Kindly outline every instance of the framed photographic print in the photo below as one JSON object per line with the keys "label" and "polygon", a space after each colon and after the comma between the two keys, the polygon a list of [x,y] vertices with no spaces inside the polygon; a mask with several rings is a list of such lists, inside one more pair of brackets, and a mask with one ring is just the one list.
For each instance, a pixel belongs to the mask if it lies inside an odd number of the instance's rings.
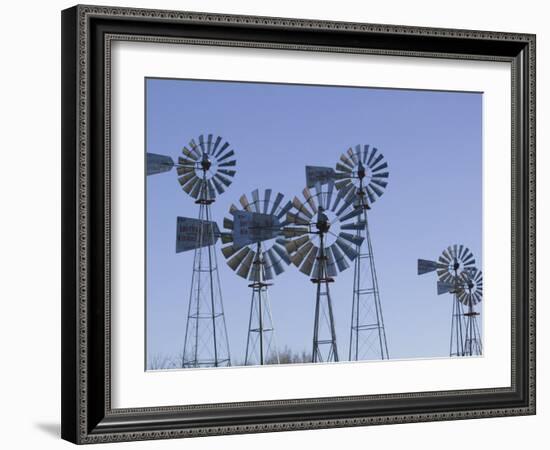
{"label": "framed photographic print", "polygon": [[63,149],[62,437],[76,443],[87,443],[535,414],[535,35],[89,6],[76,6],[62,12]]}

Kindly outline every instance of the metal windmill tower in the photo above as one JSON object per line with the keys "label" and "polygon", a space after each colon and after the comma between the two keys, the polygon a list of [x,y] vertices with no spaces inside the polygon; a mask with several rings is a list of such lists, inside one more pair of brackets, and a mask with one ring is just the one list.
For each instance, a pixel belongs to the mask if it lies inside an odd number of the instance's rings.
{"label": "metal windmill tower", "polygon": [[354,197],[354,207],[361,212],[356,218],[357,227],[355,233],[357,238],[365,238],[365,245],[358,244],[355,249],[358,255],[354,262],[354,273],[353,294],[349,348],[349,360],[389,359],[389,355],[373,249],[368,221],[368,212],[376,200],[384,193],[389,175],[388,165],[383,156],[375,147],[356,145],[355,149],[349,148],[347,152],[339,157],[341,162],[336,164],[337,189],[352,193]]}
{"label": "metal windmill tower", "polygon": [[225,240],[229,237],[220,232],[216,223],[212,221],[211,206],[214,202],[217,194],[222,194],[231,183],[236,171],[231,168],[236,166],[235,153],[223,139],[210,134],[206,137],[200,134],[198,141],[190,140],[189,147],[184,147],[176,164],[169,156],[147,153],[147,175],[169,172],[175,166],[180,184],[184,191],[193,198],[198,206],[198,218],[177,217],[176,252],[194,251],[194,257],[182,362],[182,367],[208,367],[229,366],[231,363],[215,247],[218,238]]}
{"label": "metal windmill tower", "polygon": [[465,321],[464,355],[467,356],[478,356],[482,355],[482,350],[481,335],[477,319],[480,314],[473,308],[482,301],[483,293],[483,281],[482,272],[475,267],[464,270],[462,277],[464,285],[462,290],[458,294],[458,298],[461,303],[467,307],[467,311],[464,313]]}
{"label": "metal windmill tower", "polygon": [[[298,197],[294,197],[292,210],[287,215],[287,220],[296,234],[304,235],[287,241],[286,248],[291,257],[291,261],[307,276],[311,276],[311,280],[316,286],[312,357],[312,362],[336,362],[340,360],[338,351],[330,286],[338,272],[349,268],[348,260],[352,261],[358,256],[354,246],[360,245],[364,239],[345,231],[355,229],[356,225],[353,221],[362,211],[353,208],[353,198],[346,196],[344,189],[336,193],[334,181],[323,172],[327,168],[314,168],[310,173],[310,181],[313,181],[316,170],[319,176],[314,183],[315,195],[306,187],[303,191],[304,203]],[[322,185],[323,180],[328,182]]]}
{"label": "metal windmill tower", "polygon": [[291,202],[284,202],[284,195],[278,192],[274,198],[271,189],[266,189],[261,195],[257,188],[251,194],[252,202],[244,194],[240,198],[241,209],[232,204],[229,211],[233,218],[224,218],[224,228],[229,231],[231,243],[221,249],[230,268],[243,278],[250,281],[249,286],[252,290],[245,361],[245,365],[261,365],[280,362],[268,291],[273,279],[284,271],[284,266],[291,263],[285,248],[285,240],[282,236],[286,236],[293,231],[284,229],[286,214],[292,206]]}
{"label": "metal windmill tower", "polygon": [[418,275],[436,271],[438,276],[437,289],[438,296],[446,293],[453,294],[450,345],[449,356],[464,356],[465,352],[464,346],[465,330],[463,304],[458,297],[464,292],[464,274],[474,267],[475,263],[475,259],[471,251],[463,245],[459,245],[455,244],[444,250],[437,261],[418,259]]}

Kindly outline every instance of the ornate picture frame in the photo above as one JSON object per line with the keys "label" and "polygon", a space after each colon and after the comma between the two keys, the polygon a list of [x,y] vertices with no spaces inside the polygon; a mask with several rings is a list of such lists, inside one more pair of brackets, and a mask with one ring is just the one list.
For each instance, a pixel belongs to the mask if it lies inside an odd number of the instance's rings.
{"label": "ornate picture frame", "polygon": [[[535,36],[530,34],[427,28],[387,25],[137,9],[78,5],[62,12],[62,437],[77,444],[278,431],[535,414]],[[118,41],[207,46],[286,50],[403,57],[506,62],[511,65],[511,243],[511,385],[486,388],[303,398],[127,408],[114,408],[112,402],[112,372],[111,338],[113,331],[111,285],[111,130],[111,45]]]}

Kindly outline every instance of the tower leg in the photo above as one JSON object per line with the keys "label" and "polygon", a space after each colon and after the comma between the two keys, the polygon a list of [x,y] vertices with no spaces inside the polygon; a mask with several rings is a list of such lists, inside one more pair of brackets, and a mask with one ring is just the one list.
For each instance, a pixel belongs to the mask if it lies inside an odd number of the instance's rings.
{"label": "tower leg", "polygon": [[214,235],[214,229],[210,221],[210,202],[206,200],[198,200],[199,208],[199,219],[203,224],[199,229],[195,250],[186,328],[182,361],[182,367],[187,368],[230,366],[231,362],[223,305],[215,248],[216,237]]}
{"label": "tower leg", "polygon": [[327,274],[327,258],[325,254],[323,237],[321,235],[321,242],[319,254],[317,257],[318,265],[318,272],[312,281],[317,284],[316,295],[312,357],[312,362],[338,362],[339,358],[337,346],[333,311],[330,293],[329,283],[333,281]]}
{"label": "tower leg", "polygon": [[354,276],[352,310],[350,331],[349,354],[349,360],[355,360],[388,359],[389,355],[379,291],[373,251],[368,222],[366,205],[362,205],[363,213],[357,217],[357,223],[365,222],[364,230],[358,229],[355,235],[365,238],[362,246],[356,246],[357,256],[354,262]]}
{"label": "tower leg", "polygon": [[482,355],[482,350],[481,337],[478,325],[477,317],[479,316],[479,313],[473,311],[473,307],[469,305],[468,311],[465,315],[466,329],[464,343],[464,352],[465,356],[478,356]]}
{"label": "tower leg", "polygon": [[272,317],[268,293],[268,288],[269,284],[265,282],[263,252],[259,243],[255,259],[253,262],[254,266],[252,283],[248,286],[252,288],[252,295],[250,309],[247,344],[246,348],[245,365],[253,365],[276,364],[280,363]]}
{"label": "tower leg", "polygon": [[451,326],[450,353],[450,357],[454,356],[459,357],[464,356],[465,352],[464,339],[465,324],[463,319],[464,315],[463,307],[456,294],[453,294],[453,306]]}

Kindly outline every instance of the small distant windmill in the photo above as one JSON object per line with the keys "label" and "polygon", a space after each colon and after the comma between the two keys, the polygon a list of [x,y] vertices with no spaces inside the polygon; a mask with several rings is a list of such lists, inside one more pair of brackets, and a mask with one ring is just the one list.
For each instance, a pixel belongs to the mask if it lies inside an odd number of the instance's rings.
{"label": "small distant windmill", "polygon": [[340,156],[340,161],[336,165],[336,188],[354,196],[353,206],[361,212],[356,218],[357,227],[355,233],[357,238],[364,238],[366,245],[357,245],[355,249],[358,255],[354,262],[354,276],[352,310],[350,331],[349,360],[389,359],[389,355],[373,249],[367,214],[377,199],[382,196],[387,185],[389,176],[388,165],[383,156],[376,147],[371,147],[367,145],[356,145],[354,149],[350,148]]}
{"label": "small distant windmill", "polygon": [[317,286],[316,290],[312,358],[312,362],[322,362],[339,361],[332,302],[329,285],[333,282],[339,271],[349,268],[348,260],[352,261],[358,256],[354,247],[361,244],[364,239],[348,232],[357,228],[353,221],[362,211],[353,208],[353,199],[346,195],[344,189],[336,193],[332,169],[320,167],[306,169],[307,185],[314,185],[314,195],[307,186],[303,191],[304,203],[298,197],[294,197],[291,210],[287,215],[288,226],[301,236],[287,241],[286,248],[291,257],[291,261],[306,275],[311,277],[311,281]]}
{"label": "small distant windmill", "polygon": [[464,274],[469,272],[475,265],[475,259],[471,251],[463,245],[459,245],[455,244],[445,249],[437,261],[418,259],[418,275],[436,271],[438,276],[437,289],[438,296],[446,293],[453,294],[452,320],[451,321],[450,356],[465,356],[464,342],[465,333],[463,303],[459,297],[464,294]]}
{"label": "small distant windmill", "polygon": [[271,281],[283,272],[286,265],[291,263],[284,246],[286,241],[282,236],[293,232],[283,228],[286,224],[285,216],[292,206],[291,202],[284,202],[284,195],[278,192],[274,198],[271,189],[266,189],[261,196],[257,188],[251,194],[252,202],[245,194],[240,197],[241,210],[233,204],[229,209],[232,219],[224,217],[224,226],[228,233],[230,243],[221,249],[230,268],[243,278],[252,282],[248,285],[252,290],[245,361],[245,365],[263,365],[269,362],[280,363],[267,287],[272,285]]}
{"label": "small distant windmill", "polygon": [[462,277],[464,285],[462,290],[458,294],[458,298],[462,304],[466,306],[468,310],[464,313],[465,319],[465,328],[464,351],[464,356],[479,356],[483,354],[482,349],[481,336],[477,319],[480,314],[473,308],[482,301],[483,295],[483,281],[482,272],[475,267],[464,270]]}
{"label": "small distant windmill", "polygon": [[181,188],[199,204],[198,218],[177,217],[176,252],[194,251],[194,258],[182,362],[182,367],[207,367],[230,366],[231,362],[215,248],[218,239],[226,240],[228,236],[220,232],[211,215],[211,205],[215,200],[217,195],[222,194],[231,183],[236,171],[231,168],[236,166],[235,153],[224,139],[210,135],[200,135],[197,143],[194,139],[190,141],[189,146],[182,149],[182,155],[175,164],[170,156],[147,153],[147,174],[152,175],[170,171],[175,167]]}

